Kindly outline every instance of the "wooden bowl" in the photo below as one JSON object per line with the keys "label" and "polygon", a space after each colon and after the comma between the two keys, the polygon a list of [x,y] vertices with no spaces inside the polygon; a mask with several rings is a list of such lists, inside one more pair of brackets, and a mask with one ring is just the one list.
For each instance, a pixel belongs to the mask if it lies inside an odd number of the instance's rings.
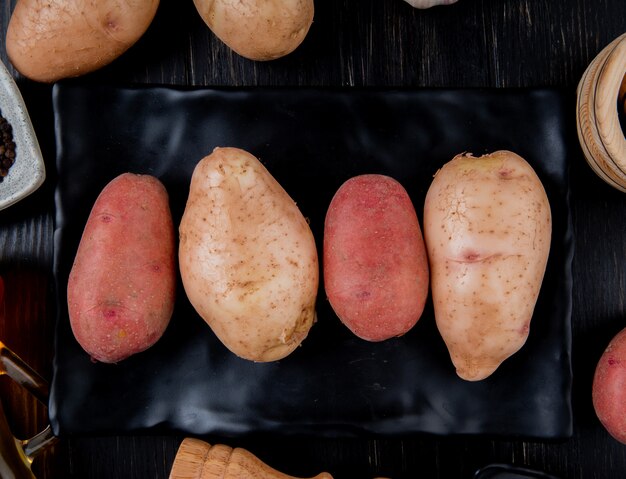
{"label": "wooden bowl", "polygon": [[577,89],[577,121],[578,137],[586,159],[590,166],[604,181],[621,191],[626,192],[626,141],[620,120],[619,111],[626,108],[626,38],[626,32],[606,46],[595,58],[584,72]]}

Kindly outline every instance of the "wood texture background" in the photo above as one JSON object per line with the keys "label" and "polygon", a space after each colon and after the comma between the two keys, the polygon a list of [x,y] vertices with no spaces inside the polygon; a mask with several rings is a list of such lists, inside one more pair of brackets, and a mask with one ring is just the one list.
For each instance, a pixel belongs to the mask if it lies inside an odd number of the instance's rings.
{"label": "wood texture background", "polygon": [[[220,86],[421,87],[491,87],[506,88],[552,86],[571,92],[573,129],[576,85],[588,63],[610,41],[626,30],[626,3],[622,0],[460,0],[456,5],[419,11],[400,0],[317,0],[314,25],[302,46],[286,58],[260,64],[238,57],[214,37],[196,13],[192,1],[162,0],[155,20],[140,42],[112,64],[83,78],[91,82]],[[626,325],[626,196],[599,181],[579,153],[571,158],[571,202],[576,244],[573,301],[574,437],[562,442],[501,441],[482,437],[443,438],[424,436],[377,440],[253,437],[235,440],[218,437],[207,440],[245,447],[276,468],[293,475],[311,476],[325,469],[337,479],[369,478],[379,475],[401,478],[471,478],[477,469],[491,463],[512,463],[539,469],[564,478],[626,478],[626,447],[611,439],[596,419],[591,404],[591,381],[597,360],[611,337]],[[0,274],[5,280],[6,300],[0,308],[0,339],[50,379],[55,313],[52,276],[54,209],[54,134],[49,85],[33,83],[12,70],[4,47],[5,32],[16,0],[6,0],[0,6],[0,58],[11,69],[24,96],[46,158],[48,173],[47,183],[34,194],[0,214]],[[64,440],[34,464],[39,478],[166,478],[182,436],[136,437],[84,437]],[[1,398],[15,434],[25,438],[46,425],[46,410],[5,380],[0,381]]]}

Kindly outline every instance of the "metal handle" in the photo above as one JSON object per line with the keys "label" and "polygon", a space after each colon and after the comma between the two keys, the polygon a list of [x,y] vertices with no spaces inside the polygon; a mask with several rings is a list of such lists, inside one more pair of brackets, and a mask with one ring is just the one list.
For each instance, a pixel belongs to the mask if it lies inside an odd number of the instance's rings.
{"label": "metal handle", "polygon": [[[10,429],[0,400],[0,476],[4,479],[34,479],[35,477],[31,470],[31,465],[35,457],[57,441],[49,425],[41,432],[27,440],[20,440],[14,437]],[[43,378],[0,341],[0,375],[6,375],[30,392],[33,396],[43,404],[47,406],[49,387],[47,381]]]}

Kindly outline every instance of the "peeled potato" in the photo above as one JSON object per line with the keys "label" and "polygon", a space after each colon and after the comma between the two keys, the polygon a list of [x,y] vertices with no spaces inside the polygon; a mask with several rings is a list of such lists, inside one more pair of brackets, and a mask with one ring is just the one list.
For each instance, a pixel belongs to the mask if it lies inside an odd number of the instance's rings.
{"label": "peeled potato", "polygon": [[307,35],[313,20],[314,10],[314,0],[193,0],[201,17],[216,36],[238,54],[252,60],[272,60],[289,54],[299,46]]}
{"label": "peeled potato", "polygon": [[424,210],[424,235],[430,262],[432,295],[437,326],[445,342],[458,375],[469,381],[481,380],[491,375],[503,361],[519,350],[527,340],[531,320],[545,272],[551,240],[551,210],[543,185],[532,168],[523,158],[509,151],[500,151],[477,158],[469,154],[458,155],[438,171],[427,193]]}
{"label": "peeled potato", "polygon": [[259,362],[278,360],[290,354],[306,337],[315,319],[315,306],[319,277],[316,245],[309,225],[293,200],[262,164],[248,152],[235,148],[217,148],[197,165],[193,173],[187,203],[180,225],[179,265],[184,288],[192,305],[226,347],[240,357]]}
{"label": "peeled potato", "polygon": [[18,0],[8,26],[6,38],[6,48],[10,61],[21,74],[33,80],[43,82],[53,82],[60,79],[82,75],[102,67],[117,58],[135,43],[146,31],[156,13],[159,0]]}

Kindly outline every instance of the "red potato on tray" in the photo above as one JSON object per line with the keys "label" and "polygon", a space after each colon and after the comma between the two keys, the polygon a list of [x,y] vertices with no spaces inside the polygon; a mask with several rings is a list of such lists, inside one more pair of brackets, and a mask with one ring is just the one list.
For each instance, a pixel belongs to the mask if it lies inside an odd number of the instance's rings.
{"label": "red potato on tray", "polygon": [[211,154],[200,161],[193,171],[188,199],[179,227],[179,265],[184,288],[192,305],[226,347],[240,358],[261,362],[279,360],[293,352],[305,338],[314,322],[319,273],[317,250],[311,229],[294,201],[257,158],[245,151],[237,148],[216,148]]}
{"label": "red potato on tray", "polygon": [[597,364],[593,380],[592,391],[592,401],[597,417],[610,435],[621,443],[626,444],[626,329],[622,329],[609,343]]}
{"label": "red potato on tray", "polygon": [[72,331],[83,349],[95,360],[107,363],[116,363],[150,347],[162,336],[170,321],[174,309],[176,273],[174,229],[166,190],[160,181],[153,176],[125,173],[112,180],[101,192],[94,204],[86,224],[69,277],[67,290],[68,310]]}
{"label": "red potato on tray", "polygon": [[551,210],[543,185],[530,165],[517,154],[507,151],[500,151],[477,158],[469,154],[458,155],[437,172],[426,196],[424,210],[424,233],[430,262],[432,295],[437,326],[445,342],[458,375],[469,381],[481,380],[491,375],[503,361],[519,350],[527,340],[531,320],[546,268],[552,235]]}
{"label": "red potato on tray", "polygon": [[407,193],[400,183],[388,176],[371,174],[354,177],[345,182],[335,194],[328,209],[325,221],[323,256],[324,283],[328,299],[338,317],[356,336],[369,341],[380,341],[405,334],[417,323],[423,311],[428,294],[429,275],[428,264],[423,238],[414,207]]}

